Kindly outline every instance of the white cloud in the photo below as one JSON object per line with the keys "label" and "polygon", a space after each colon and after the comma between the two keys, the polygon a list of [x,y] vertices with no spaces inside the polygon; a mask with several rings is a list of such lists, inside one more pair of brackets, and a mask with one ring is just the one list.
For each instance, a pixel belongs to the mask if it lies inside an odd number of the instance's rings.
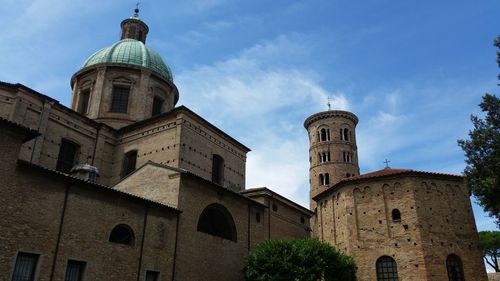
{"label": "white cloud", "polygon": [[193,105],[196,111],[253,149],[249,154],[247,164],[247,187],[265,186],[306,206],[308,205],[308,142],[306,130],[302,127],[302,123],[307,116],[321,110],[326,110],[327,96],[332,98],[334,107],[347,110],[349,106],[346,96],[342,92],[330,93],[319,84],[319,76],[310,70],[291,67],[285,63],[289,56],[306,56],[308,50],[299,39],[299,35],[295,34],[290,36],[279,36],[274,40],[262,42],[241,52],[237,56],[209,65],[203,65],[177,75],[176,82],[181,93],[182,102],[189,106]]}

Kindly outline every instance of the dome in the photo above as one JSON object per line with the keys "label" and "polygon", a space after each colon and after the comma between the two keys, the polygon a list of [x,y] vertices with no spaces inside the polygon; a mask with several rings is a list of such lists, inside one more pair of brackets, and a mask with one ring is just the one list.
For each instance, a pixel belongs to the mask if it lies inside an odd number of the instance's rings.
{"label": "dome", "polygon": [[129,64],[147,68],[172,82],[173,82],[173,78],[171,70],[163,60],[160,55],[140,41],[132,39],[123,39],[106,48],[101,49],[89,57],[81,67],[84,68],[100,64],[109,63],[116,63]]}

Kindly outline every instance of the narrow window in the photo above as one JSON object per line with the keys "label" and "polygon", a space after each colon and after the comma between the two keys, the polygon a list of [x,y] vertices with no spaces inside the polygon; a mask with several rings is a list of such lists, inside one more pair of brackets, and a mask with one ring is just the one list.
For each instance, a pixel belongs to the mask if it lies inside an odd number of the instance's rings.
{"label": "narrow window", "polygon": [[90,90],[88,89],[81,91],[80,96],[78,108],[78,113],[82,114],[86,114],[88,109],[90,94]]}
{"label": "narrow window", "polygon": [[217,183],[215,184],[223,185],[224,175],[224,160],[220,155],[214,154],[212,160],[212,182]]}
{"label": "narrow window", "polygon": [[150,270],[146,271],[146,276],[145,281],[158,281],[159,279],[159,272],[153,271],[148,271]]}
{"label": "narrow window", "polygon": [[256,215],[256,222],[259,223],[260,223],[261,219],[261,217],[260,212],[257,212]]}
{"label": "narrow window", "polygon": [[65,276],[65,281],[82,281],[84,272],[86,266],[86,262],[72,260],[68,260]]}
{"label": "narrow window", "polygon": [[113,86],[112,99],[111,108],[111,112],[123,113],[127,113],[129,96],[130,88],[125,86],[115,86],[117,85]]}
{"label": "narrow window", "polygon": [[134,235],[132,230],[129,226],[122,224],[120,224],[113,228],[109,237],[109,242],[120,244],[128,245],[132,246],[134,243]]}
{"label": "narrow window", "polygon": [[321,141],[328,141],[330,140],[329,129],[325,128],[323,128],[320,130],[319,139]]}
{"label": "narrow window", "polygon": [[326,186],[329,185],[329,174],[327,173],[323,174],[320,174],[320,185]]}
{"label": "narrow window", "polygon": [[447,267],[448,277],[449,281],[464,281],[464,276],[462,262],[459,256],[458,256],[454,254],[450,254],[447,259],[446,263]]}
{"label": "narrow window", "polygon": [[392,212],[392,220],[396,222],[402,221],[401,220],[401,214],[399,210],[397,209],[393,209]]}
{"label": "narrow window", "polygon": [[124,155],[124,157],[122,165],[122,169],[121,178],[122,178],[126,176],[135,170],[136,166],[137,152],[137,150],[133,150],[128,152]]}
{"label": "narrow window", "polygon": [[70,173],[72,168],[77,162],[77,154],[79,150],[80,146],[72,141],[66,139],[62,139],[61,142],[58,158],[56,168],[56,170],[66,173]]}
{"label": "narrow window", "polygon": [[349,141],[349,130],[346,128],[344,128],[343,131],[343,140],[345,141]]}
{"label": "narrow window", "polygon": [[352,161],[350,152],[348,152],[344,151],[343,154],[343,159],[345,163],[351,163]]}
{"label": "narrow window", "polygon": [[12,278],[12,281],[32,281],[34,280],[36,268],[39,256],[38,254],[35,254],[19,252],[16,261]]}
{"label": "narrow window", "polygon": [[236,229],[233,218],[227,209],[223,206],[215,203],[208,206],[204,209],[199,218],[197,227],[197,231],[237,242]]}
{"label": "narrow window", "polygon": [[326,162],[330,162],[331,161],[330,156],[330,152],[327,152],[326,155]]}
{"label": "narrow window", "polygon": [[377,260],[376,265],[377,277],[377,281],[398,281],[397,265],[394,259],[388,256],[382,256]]}
{"label": "narrow window", "polygon": [[300,219],[301,224],[305,224],[305,219],[306,218],[302,217]]}
{"label": "narrow window", "polygon": [[164,100],[156,96],[155,96],[153,100],[152,112],[152,116],[154,116],[158,115],[162,113],[162,108],[164,101]]}
{"label": "narrow window", "polygon": [[272,205],[272,210],[276,212],[278,211],[278,207],[274,202]]}

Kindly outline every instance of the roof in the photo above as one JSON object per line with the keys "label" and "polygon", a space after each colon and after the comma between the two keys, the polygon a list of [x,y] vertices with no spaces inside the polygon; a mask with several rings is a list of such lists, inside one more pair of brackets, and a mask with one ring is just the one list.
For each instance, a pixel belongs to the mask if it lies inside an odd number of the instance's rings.
{"label": "roof", "polygon": [[232,190],[208,180],[184,169],[172,167],[167,165],[154,162],[150,160],[139,167],[130,174],[125,177],[122,181],[126,178],[130,177],[132,175],[141,169],[148,165],[150,165],[170,170],[174,171],[180,174],[186,175],[193,178],[201,181],[207,184],[207,186],[214,188],[220,191],[226,192],[257,205],[267,208],[267,206],[259,202]]}
{"label": "roof", "polygon": [[153,71],[172,82],[173,80],[173,76],[169,66],[165,63],[160,55],[152,49],[146,46],[143,42],[133,39],[128,38],[119,41],[92,54],[82,65],[82,69],[96,65],[112,63],[115,63],[131,65],[147,68]]}
{"label": "roof", "polygon": [[380,178],[396,176],[430,176],[452,178],[458,180],[463,179],[463,176],[454,174],[441,173],[433,172],[421,171],[409,169],[395,169],[388,167],[384,168],[384,169],[371,172],[360,175],[347,178],[344,178],[337,183],[315,196],[312,200],[316,200],[324,196],[333,190],[337,189],[346,184],[361,181]]}
{"label": "roof", "polygon": [[229,135],[206,120],[202,117],[195,113],[185,106],[179,106],[169,111],[152,117],[144,120],[138,121],[117,130],[121,133],[131,131],[137,128],[140,128],[146,125],[154,123],[165,118],[166,117],[178,114],[179,113],[186,113],[204,123],[211,129],[228,140],[233,144],[240,147],[247,152],[251,151],[251,149],[247,147]]}
{"label": "roof", "polygon": [[277,198],[288,205],[289,205],[299,210],[312,216],[314,213],[310,210],[281,195],[277,193],[266,187],[260,187],[256,188],[249,188],[245,190],[240,192],[242,194],[246,196],[259,195],[265,195]]}
{"label": "roof", "polygon": [[155,201],[142,197],[128,193],[102,185],[81,179],[62,172],[40,166],[27,161],[22,160],[18,160],[18,164],[26,167],[35,169],[42,172],[46,173],[78,183],[80,183],[88,187],[96,189],[98,191],[104,191],[114,193],[125,197],[132,200],[137,200],[157,206],[163,208],[180,213],[181,211],[178,209],[169,205]]}
{"label": "roof", "polygon": [[355,125],[357,124],[359,120],[355,114],[351,112],[340,110],[327,110],[329,111],[325,111],[314,114],[307,118],[304,122],[304,126],[306,129],[313,123],[319,120],[335,117],[335,118],[339,117],[343,117],[351,120]]}
{"label": "roof", "polygon": [[39,136],[40,134],[39,132],[26,127],[22,125],[0,117],[0,124],[9,127],[15,131],[20,133],[24,135],[23,143],[24,142],[28,141]]}

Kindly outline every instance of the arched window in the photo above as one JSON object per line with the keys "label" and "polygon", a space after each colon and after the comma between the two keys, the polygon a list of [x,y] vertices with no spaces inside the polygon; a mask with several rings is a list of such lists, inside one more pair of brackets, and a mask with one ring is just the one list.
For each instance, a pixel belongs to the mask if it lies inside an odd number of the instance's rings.
{"label": "arched window", "polygon": [[350,133],[348,128],[341,128],[340,131],[340,139],[343,141],[349,141]]}
{"label": "arched window", "polygon": [[219,204],[211,204],[204,209],[199,218],[197,228],[198,231],[223,238],[237,242],[237,236],[235,224],[233,219],[231,215],[227,209],[223,206]]}
{"label": "arched window", "polygon": [[122,166],[121,178],[125,177],[126,176],[135,170],[136,166],[137,152],[137,150],[131,150],[124,155]]}
{"label": "arched window", "polygon": [[327,173],[323,174],[320,174],[320,185],[327,186],[325,185],[329,185],[329,174]]}
{"label": "arched window", "polygon": [[214,154],[212,160],[212,182],[217,183],[215,184],[223,185],[224,179],[224,160],[220,155]]}
{"label": "arched window", "polygon": [[319,141],[329,141],[330,139],[330,133],[328,128],[322,128],[321,130],[320,128],[319,137]]}
{"label": "arched window", "polygon": [[129,226],[124,224],[121,224],[114,227],[109,237],[109,242],[121,244],[128,245],[132,246],[134,243],[134,235],[132,230]]}
{"label": "arched window", "polygon": [[460,257],[454,254],[450,254],[447,259],[446,262],[449,281],[464,281],[464,276],[462,264]]}
{"label": "arched window", "polygon": [[76,164],[77,160],[77,155],[80,149],[80,146],[74,142],[66,139],[62,139],[59,152],[57,163],[56,170],[66,173],[70,173],[72,167]]}
{"label": "arched window", "polygon": [[377,281],[398,281],[397,265],[394,259],[388,256],[382,256],[376,261]]}
{"label": "arched window", "polygon": [[345,163],[351,163],[352,161],[352,160],[350,152],[348,152],[344,151],[343,154],[343,159]]}
{"label": "arched window", "polygon": [[392,220],[396,222],[402,221],[401,220],[401,214],[399,210],[397,209],[393,209],[392,212]]}

